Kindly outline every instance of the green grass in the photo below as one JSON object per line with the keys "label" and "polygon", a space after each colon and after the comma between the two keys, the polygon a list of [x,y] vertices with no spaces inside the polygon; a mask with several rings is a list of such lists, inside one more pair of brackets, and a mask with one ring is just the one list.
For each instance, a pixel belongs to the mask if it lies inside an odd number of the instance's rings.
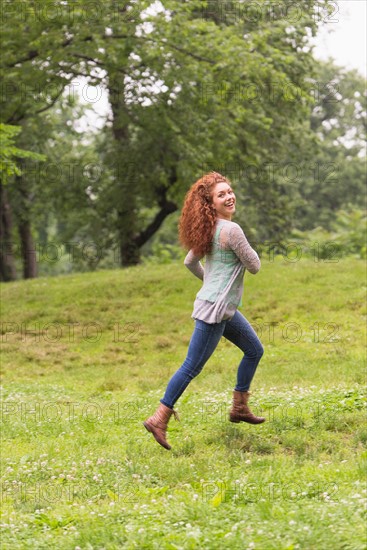
{"label": "green grass", "polygon": [[192,305],[200,283],[179,263],[31,280],[2,285],[2,549],[194,549],[359,550],[367,548],[365,522],[367,443],[365,403],[365,266],[362,260],[347,259],[332,263],[302,259],[295,263],[277,260],[264,263],[256,277],[246,273],[242,311],[256,329],[266,350],[252,384],[251,408],[268,419],[260,426],[232,424],[227,419],[240,351],[223,339],[206,365],[177,403],[181,421],[170,420],[168,436],[172,451],[162,449],[141,424],[155,409],[170,377],[183,362],[193,328]]}

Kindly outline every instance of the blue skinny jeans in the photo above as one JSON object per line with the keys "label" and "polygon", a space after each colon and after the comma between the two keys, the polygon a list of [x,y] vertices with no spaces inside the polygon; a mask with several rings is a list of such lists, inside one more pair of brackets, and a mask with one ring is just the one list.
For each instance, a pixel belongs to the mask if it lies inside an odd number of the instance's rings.
{"label": "blue skinny jeans", "polygon": [[258,364],[264,352],[263,347],[256,333],[248,321],[237,309],[235,315],[229,320],[224,320],[219,323],[209,324],[200,320],[195,320],[195,327],[190,341],[187,355],[185,361],[172,377],[167,386],[164,397],[159,401],[171,409],[194,377],[198,375],[216,348],[222,336],[236,345],[244,354],[237,371],[237,383],[234,389],[240,391],[248,391]]}

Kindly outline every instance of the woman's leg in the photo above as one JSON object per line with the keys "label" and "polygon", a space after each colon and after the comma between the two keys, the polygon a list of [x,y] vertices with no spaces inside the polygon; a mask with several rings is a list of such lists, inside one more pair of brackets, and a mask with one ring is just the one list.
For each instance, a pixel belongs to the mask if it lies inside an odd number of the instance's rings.
{"label": "woman's leg", "polygon": [[239,365],[237,373],[237,383],[235,389],[237,391],[244,392],[249,390],[251,382],[253,378],[258,364],[264,352],[263,347],[256,333],[251,325],[243,315],[237,310],[235,314],[230,321],[227,321],[223,335],[227,339],[233,343],[243,351],[244,355]]}
{"label": "woman's leg", "polygon": [[203,367],[214,351],[217,346],[222,335],[227,321],[215,324],[209,324],[200,320],[196,320],[193,334],[191,338],[186,359],[170,380],[163,398],[159,401],[169,408],[173,408],[175,403],[185,390],[192,379],[200,373]]}

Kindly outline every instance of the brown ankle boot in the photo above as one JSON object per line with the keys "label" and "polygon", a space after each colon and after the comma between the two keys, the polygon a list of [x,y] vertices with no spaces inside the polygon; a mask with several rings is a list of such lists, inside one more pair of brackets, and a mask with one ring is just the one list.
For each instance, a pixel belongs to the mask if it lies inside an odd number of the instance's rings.
{"label": "brown ankle boot", "polygon": [[165,406],[164,404],[160,403],[159,407],[154,414],[143,423],[146,429],[151,433],[152,433],[157,442],[166,449],[170,451],[171,447],[166,440],[166,431],[169,420],[172,414],[174,415],[176,420],[179,420],[178,415],[176,411]]}
{"label": "brown ankle boot", "polygon": [[239,423],[241,421],[246,422],[252,424],[259,424],[265,422],[266,419],[263,417],[258,417],[253,414],[250,410],[247,404],[250,394],[249,392],[242,392],[234,390],[233,395],[233,404],[229,416],[230,421],[235,423]]}

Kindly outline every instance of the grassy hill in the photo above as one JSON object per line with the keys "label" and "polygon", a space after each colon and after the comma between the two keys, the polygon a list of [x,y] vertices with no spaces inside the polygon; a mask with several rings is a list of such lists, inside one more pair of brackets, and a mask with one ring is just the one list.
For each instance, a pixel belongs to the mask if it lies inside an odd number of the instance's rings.
{"label": "grassy hill", "polygon": [[141,424],[155,409],[170,377],[184,360],[194,323],[190,316],[200,282],[179,263],[21,281],[2,285],[2,473],[3,527],[2,548],[74,549],[224,549],[366,549],[362,515],[366,492],[365,481],[367,429],[363,398],[365,357],[365,266],[362,260],[346,259],[333,263],[304,259],[291,263],[276,257],[274,262],[265,261],[256,277],[246,272],[242,312],[254,326],[266,350],[252,384],[252,410],[268,418],[263,426],[233,425],[226,420],[241,352],[224,338],[202,371],[176,404],[182,422],[171,420],[167,436],[173,451],[161,449]]}

